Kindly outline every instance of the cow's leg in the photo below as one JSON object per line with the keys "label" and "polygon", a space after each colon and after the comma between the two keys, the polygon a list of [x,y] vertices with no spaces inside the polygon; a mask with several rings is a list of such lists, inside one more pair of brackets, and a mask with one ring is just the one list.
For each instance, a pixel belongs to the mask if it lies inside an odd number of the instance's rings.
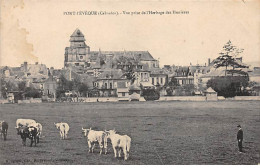
{"label": "cow's leg", "polygon": [[91,143],[88,139],[89,152],[90,154],[91,148]]}
{"label": "cow's leg", "polygon": [[104,146],[105,154],[107,154],[107,145],[105,143]]}
{"label": "cow's leg", "polygon": [[22,137],[22,143],[25,147],[26,145],[26,137]]}
{"label": "cow's leg", "polygon": [[5,130],[4,134],[3,132],[4,140],[5,142],[7,135],[7,130]]}
{"label": "cow's leg", "polygon": [[114,155],[115,159],[117,156],[117,151],[114,145],[113,147]]}
{"label": "cow's leg", "polygon": [[38,134],[36,137],[36,143],[39,143],[39,140],[40,138]]}
{"label": "cow's leg", "polygon": [[94,153],[95,143],[96,142],[93,142],[92,149],[92,153]]}
{"label": "cow's leg", "polygon": [[123,148],[124,158],[124,160],[127,160],[127,152],[126,148]]}
{"label": "cow's leg", "polygon": [[30,147],[32,147],[33,141],[33,137],[31,137],[31,142]]}
{"label": "cow's leg", "polygon": [[60,130],[60,135],[61,139],[63,139],[63,135],[61,131]]}
{"label": "cow's leg", "polygon": [[102,142],[99,143],[100,150],[100,154],[101,156],[102,152],[103,147]]}
{"label": "cow's leg", "polygon": [[122,149],[120,147],[118,150],[118,157],[122,157],[121,156]]}
{"label": "cow's leg", "polygon": [[68,132],[65,132],[65,137],[67,140],[68,134]]}

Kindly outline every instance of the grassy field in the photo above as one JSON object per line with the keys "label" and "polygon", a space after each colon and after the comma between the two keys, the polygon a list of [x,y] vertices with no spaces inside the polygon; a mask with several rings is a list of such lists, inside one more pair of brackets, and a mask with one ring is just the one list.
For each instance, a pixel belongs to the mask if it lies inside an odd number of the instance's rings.
{"label": "grassy field", "polygon": [[[22,104],[24,105],[10,104],[0,105],[0,120],[4,120],[9,123],[9,127],[7,141],[0,140],[0,164],[139,164],[250,164],[256,164],[260,163],[259,155],[260,151],[260,106],[259,101],[222,101],[220,102],[148,102],[102,103],[62,103]],[[108,144],[108,155],[99,155],[97,147],[95,153],[88,153],[88,148],[86,139],[81,135],[81,127],[91,127],[98,130],[111,129],[115,128],[120,134],[127,134],[132,138],[132,142],[130,152],[130,157],[128,161],[114,158],[111,143]],[[21,138],[16,134],[15,125],[15,121],[19,118],[29,118],[34,119],[43,125],[43,137],[37,147],[29,147],[29,141],[27,141],[27,146],[23,146]],[[68,140],[60,140],[59,132],[55,129],[54,122],[66,122],[71,126]],[[241,124],[244,131],[244,142],[243,144],[245,153],[239,154],[236,140],[237,124]]]}

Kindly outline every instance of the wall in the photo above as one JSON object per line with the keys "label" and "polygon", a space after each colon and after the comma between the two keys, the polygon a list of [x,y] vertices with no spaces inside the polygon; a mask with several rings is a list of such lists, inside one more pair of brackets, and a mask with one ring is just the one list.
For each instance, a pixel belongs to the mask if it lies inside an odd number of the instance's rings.
{"label": "wall", "polygon": [[167,96],[163,97],[160,97],[160,99],[156,101],[206,101],[206,97],[204,96]]}

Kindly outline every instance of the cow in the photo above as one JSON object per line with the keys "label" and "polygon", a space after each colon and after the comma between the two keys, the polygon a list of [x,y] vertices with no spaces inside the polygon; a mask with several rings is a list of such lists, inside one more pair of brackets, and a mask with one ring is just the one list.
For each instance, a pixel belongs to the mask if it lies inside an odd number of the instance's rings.
{"label": "cow", "polygon": [[61,139],[67,139],[68,131],[69,133],[69,128],[70,128],[68,124],[66,123],[60,122],[62,123],[55,123],[53,124],[57,127],[56,128],[60,130],[60,133]]}
{"label": "cow", "polygon": [[32,119],[17,119],[16,122],[16,128],[20,127],[21,126],[27,126],[33,123],[36,123],[36,121]]}
{"label": "cow", "polygon": [[1,138],[4,137],[4,142],[6,140],[8,127],[8,123],[4,121],[1,121],[0,124],[0,134]]}
{"label": "cow", "polygon": [[19,135],[21,136],[22,142],[23,145],[26,146],[26,138],[28,138],[32,141],[31,142],[30,146],[31,148],[34,142],[36,147],[37,139],[37,133],[38,135],[37,128],[32,126],[27,127],[29,126],[21,126],[17,128],[18,134]]}
{"label": "cow", "polygon": [[118,156],[121,157],[121,151],[123,151],[124,155],[124,160],[127,160],[129,158],[129,154],[131,143],[131,139],[130,137],[126,135],[122,135],[116,134],[116,132],[115,130],[111,130],[109,131],[105,131],[107,134],[107,136],[111,141],[114,153],[114,156],[116,159],[117,155],[117,150],[118,152]]}
{"label": "cow", "polygon": [[93,130],[90,128],[91,129],[86,129],[82,128],[82,133],[84,133],[84,136],[87,137],[88,144],[89,148],[89,153],[91,152],[93,153],[94,151],[95,143],[98,143],[100,148],[100,156],[102,153],[104,147],[104,153],[107,154],[107,134],[103,131],[97,131]]}
{"label": "cow", "polygon": [[39,123],[31,123],[31,125],[30,123],[28,127],[32,126],[36,128],[37,128],[37,138],[36,136],[37,139],[37,143],[39,143],[40,136],[41,138],[42,136],[42,125]]}

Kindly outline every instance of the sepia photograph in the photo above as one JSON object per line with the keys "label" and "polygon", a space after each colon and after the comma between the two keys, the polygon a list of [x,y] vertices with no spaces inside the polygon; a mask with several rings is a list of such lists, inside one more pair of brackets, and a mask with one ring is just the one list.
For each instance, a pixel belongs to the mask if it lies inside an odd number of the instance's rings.
{"label": "sepia photograph", "polygon": [[260,10],[260,1],[256,0],[128,0],[61,0],[57,1],[45,0],[0,0],[0,165],[92,165],[260,165]]}

